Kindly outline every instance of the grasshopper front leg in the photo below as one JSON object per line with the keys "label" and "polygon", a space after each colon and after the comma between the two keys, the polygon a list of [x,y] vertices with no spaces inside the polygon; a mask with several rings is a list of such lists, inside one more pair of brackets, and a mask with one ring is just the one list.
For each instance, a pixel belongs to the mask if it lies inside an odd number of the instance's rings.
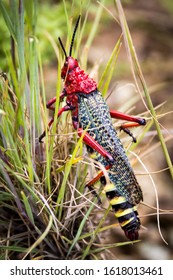
{"label": "grasshopper front leg", "polygon": [[[48,101],[46,105],[46,108],[50,110],[55,111],[55,107],[51,106],[56,102],[56,97],[54,97]],[[60,95],[59,99],[60,99],[61,102],[63,99],[66,95],[66,93],[64,89]]]}
{"label": "grasshopper front leg", "polygon": [[[46,105],[46,108],[50,110],[55,111],[55,107],[53,106],[52,106],[56,101],[56,97],[52,97],[54,98],[50,99]],[[58,111],[57,117],[58,117],[65,111],[71,110],[70,106],[66,105]],[[66,93],[64,89],[60,95],[60,100],[61,102],[66,95]],[[41,143],[43,138],[45,137],[46,133],[46,131],[45,131],[40,135],[39,140],[40,144]],[[54,121],[54,117],[52,117],[48,124],[48,129],[49,129]]]}
{"label": "grasshopper front leg", "polygon": [[[71,110],[71,107],[67,105],[66,105],[60,109],[59,110],[57,116],[58,117],[60,117],[61,114],[66,111]],[[39,142],[42,142],[42,140],[45,136],[46,135],[46,131],[45,131],[40,135],[39,140]],[[48,124],[48,129],[49,129],[54,121],[54,117],[52,117]]]}

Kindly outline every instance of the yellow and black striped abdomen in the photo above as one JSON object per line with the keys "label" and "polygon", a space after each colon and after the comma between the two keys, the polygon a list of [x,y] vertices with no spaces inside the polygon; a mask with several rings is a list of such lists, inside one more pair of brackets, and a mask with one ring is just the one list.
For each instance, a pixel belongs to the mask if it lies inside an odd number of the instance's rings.
{"label": "yellow and black striped abdomen", "polygon": [[116,218],[117,218],[121,227],[124,231],[127,238],[133,241],[138,239],[138,231],[140,227],[140,221],[137,215],[138,215],[137,211],[135,206],[128,202],[125,197],[121,195],[117,188],[114,184],[109,184],[104,187],[104,188],[107,198],[108,198],[113,210],[114,210]]}

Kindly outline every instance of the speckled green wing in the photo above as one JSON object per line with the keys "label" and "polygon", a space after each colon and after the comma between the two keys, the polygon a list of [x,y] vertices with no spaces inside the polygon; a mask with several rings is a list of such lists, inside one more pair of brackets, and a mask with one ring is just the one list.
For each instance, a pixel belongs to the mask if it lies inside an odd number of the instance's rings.
{"label": "speckled green wing", "polygon": [[[120,194],[126,198],[128,202],[134,205],[138,204],[143,198],[141,189],[137,181],[124,149],[119,138],[117,137],[117,133],[112,124],[110,116],[108,107],[99,91],[95,90],[93,93],[86,95],[79,93],[79,112],[78,114],[80,126],[85,130],[89,125],[88,133],[114,158],[114,163],[109,171],[109,179],[116,187],[119,190]],[[109,164],[106,161],[101,155],[97,154],[97,160],[105,166]]]}

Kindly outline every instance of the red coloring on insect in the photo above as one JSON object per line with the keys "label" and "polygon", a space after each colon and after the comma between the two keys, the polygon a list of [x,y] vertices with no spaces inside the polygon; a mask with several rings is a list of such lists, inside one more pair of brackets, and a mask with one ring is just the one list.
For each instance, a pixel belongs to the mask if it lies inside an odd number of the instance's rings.
{"label": "red coloring on insect", "polygon": [[139,236],[138,229],[140,228],[137,228],[132,231],[124,230],[126,231],[124,231],[127,238],[132,241],[138,240]]}
{"label": "red coloring on insect", "polygon": [[65,89],[66,94],[69,95],[75,93],[79,93],[88,94],[95,90],[96,90],[97,86],[96,82],[86,74],[85,73],[78,65],[78,61],[75,59],[71,57],[67,57],[61,72],[61,76],[65,81],[64,89]]}

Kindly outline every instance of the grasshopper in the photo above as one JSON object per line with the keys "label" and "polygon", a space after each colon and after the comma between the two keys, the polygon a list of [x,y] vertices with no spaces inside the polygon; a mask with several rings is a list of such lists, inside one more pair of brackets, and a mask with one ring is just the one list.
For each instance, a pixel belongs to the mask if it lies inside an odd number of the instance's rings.
{"label": "grasshopper", "polygon": [[[132,136],[134,143],[136,140],[127,128],[146,124],[145,119],[129,115],[109,109],[97,87],[97,83],[84,72],[79,66],[77,59],[72,57],[72,50],[76,33],[80,18],[79,16],[74,29],[70,46],[69,54],[68,56],[60,38],[59,39],[60,45],[65,56],[65,62],[61,71],[61,76],[64,81],[64,87],[60,97],[60,102],[66,97],[66,105],[59,110],[57,117],[60,117],[63,112],[67,111],[71,111],[72,121],[73,126],[80,137],[83,137],[83,141],[91,150],[96,152],[96,160],[102,164],[108,172],[110,184],[105,184],[104,173],[101,170],[95,178],[88,182],[86,186],[91,189],[94,184],[99,180],[106,185],[103,187],[107,197],[115,213],[117,219],[127,238],[132,241],[137,240],[139,235],[138,233],[140,226],[140,220],[137,212],[136,207],[143,198],[142,191],[138,183],[133,170],[130,164],[122,144],[112,123],[112,118],[122,119],[130,122],[121,126],[121,128],[131,136]],[[54,105],[53,105],[56,101],[56,97],[53,97],[47,104],[47,109],[55,110]],[[46,132],[44,131],[39,138],[40,143],[41,142]],[[48,124],[48,128],[50,128],[54,120],[54,116]]]}

